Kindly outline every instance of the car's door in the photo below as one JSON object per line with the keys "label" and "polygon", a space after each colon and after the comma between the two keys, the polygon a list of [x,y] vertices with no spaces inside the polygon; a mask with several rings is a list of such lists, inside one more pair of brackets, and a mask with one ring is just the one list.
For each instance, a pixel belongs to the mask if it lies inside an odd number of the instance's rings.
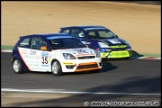
{"label": "car's door", "polygon": [[43,46],[47,47],[47,42],[41,37],[39,37],[33,36],[31,39],[29,46],[29,48],[19,48],[19,49],[21,56],[22,57],[25,64],[27,66],[30,71],[50,71],[50,63],[48,59],[49,59],[50,51],[47,51],[41,50],[42,45]]}
{"label": "car's door", "polygon": [[46,48],[48,47],[47,42],[43,39],[45,38],[39,37],[32,37],[31,40],[30,48],[31,48],[29,53],[32,57],[33,56],[32,64],[34,64],[30,66],[33,67],[34,70],[39,71],[50,71],[50,63],[49,61],[50,51],[46,50],[42,50],[41,47],[46,47]]}

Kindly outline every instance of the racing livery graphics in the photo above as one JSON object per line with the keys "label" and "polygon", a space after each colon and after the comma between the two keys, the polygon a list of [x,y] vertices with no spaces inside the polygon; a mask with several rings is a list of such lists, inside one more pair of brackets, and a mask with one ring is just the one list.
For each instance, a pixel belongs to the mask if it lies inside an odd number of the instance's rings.
{"label": "racing livery graphics", "polygon": [[94,49],[100,52],[100,56],[103,58],[108,58],[106,59],[113,58],[129,58],[131,55],[131,48],[130,44],[126,41],[122,39],[121,39],[115,34],[112,31],[105,27],[101,26],[88,26],[84,25],[86,26],[76,26],[62,27],[60,31],[60,33],[66,33],[76,37],[77,38],[81,40],[83,44],[85,44],[89,47]]}
{"label": "racing livery graphics", "polygon": [[102,68],[101,63],[101,58],[99,52],[93,49],[91,49],[87,47],[79,40],[74,37],[67,34],[61,33],[57,34],[37,34],[25,36],[22,36],[13,49],[12,58],[13,70],[17,73],[22,73],[26,70],[31,71],[48,72],[52,72],[55,75],[61,75],[66,72],[75,72],[94,71],[98,71]]}

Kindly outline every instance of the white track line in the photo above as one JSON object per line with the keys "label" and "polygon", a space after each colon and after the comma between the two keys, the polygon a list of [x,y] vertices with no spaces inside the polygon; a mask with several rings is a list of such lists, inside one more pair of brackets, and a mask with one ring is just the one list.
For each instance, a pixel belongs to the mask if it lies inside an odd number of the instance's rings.
{"label": "white track line", "polygon": [[155,58],[157,57],[151,58],[148,56],[143,56],[145,57],[140,57],[137,59],[144,59],[148,60],[146,59],[150,60],[148,59],[157,60],[161,60],[161,57]]}
{"label": "white track line", "polygon": [[3,88],[2,87],[1,92],[25,92],[30,93],[28,92],[33,93],[31,92],[38,93],[60,93],[75,94],[103,94],[118,95],[138,95],[142,96],[143,95],[147,96],[152,95],[160,96],[162,94],[160,93],[128,93],[120,92],[122,93],[118,92],[87,92],[73,91],[68,91],[65,89],[17,89],[7,88]]}
{"label": "white track line", "polygon": [[12,50],[1,50],[1,52],[12,52]]}

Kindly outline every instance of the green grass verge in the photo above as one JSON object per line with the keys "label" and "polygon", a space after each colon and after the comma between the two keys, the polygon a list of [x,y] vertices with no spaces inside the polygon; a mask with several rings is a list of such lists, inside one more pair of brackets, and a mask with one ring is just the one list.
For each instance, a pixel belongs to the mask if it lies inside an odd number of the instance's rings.
{"label": "green grass verge", "polygon": [[5,50],[12,50],[13,48],[13,46],[3,45],[1,45],[1,51],[2,49]]}
{"label": "green grass verge", "polygon": [[147,56],[156,57],[161,57],[161,54],[147,54],[145,53],[141,55]]}

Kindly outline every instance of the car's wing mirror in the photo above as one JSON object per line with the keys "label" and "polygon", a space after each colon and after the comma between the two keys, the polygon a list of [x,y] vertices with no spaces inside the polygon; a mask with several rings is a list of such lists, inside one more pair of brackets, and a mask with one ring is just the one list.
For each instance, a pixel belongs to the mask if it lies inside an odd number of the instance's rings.
{"label": "car's wing mirror", "polygon": [[46,46],[42,46],[41,45],[40,50],[47,51],[47,47]]}

